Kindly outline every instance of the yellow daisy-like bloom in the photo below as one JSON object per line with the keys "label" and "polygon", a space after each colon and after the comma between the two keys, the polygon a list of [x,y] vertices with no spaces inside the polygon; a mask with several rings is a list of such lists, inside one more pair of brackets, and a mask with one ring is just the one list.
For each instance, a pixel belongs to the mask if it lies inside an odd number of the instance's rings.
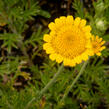
{"label": "yellow daisy-like bloom", "polygon": [[91,40],[92,38],[91,42],[92,44],[92,48],[94,53],[95,54],[99,56],[101,55],[101,51],[105,49],[106,47],[102,45],[106,42],[102,40],[104,39],[97,37],[99,36],[94,37],[96,36],[92,36]]}
{"label": "yellow daisy-like bloom", "polygon": [[68,17],[63,16],[59,18],[54,19],[56,20],[55,21],[50,23],[48,27],[49,27],[50,31],[51,30],[49,34],[45,34],[43,39],[47,43],[44,43],[43,48],[46,52],[47,54],[51,54],[49,56],[51,60],[57,60],[55,61],[59,63],[63,62],[65,66],[76,66],[74,65],[79,64],[83,61],[85,61],[89,58],[87,57],[93,55],[92,47],[90,37],[91,39],[91,32],[90,34],[91,28],[89,25],[86,25],[86,20],[82,19],[81,20],[78,16],[76,19],[73,19],[73,16],[66,16]]}

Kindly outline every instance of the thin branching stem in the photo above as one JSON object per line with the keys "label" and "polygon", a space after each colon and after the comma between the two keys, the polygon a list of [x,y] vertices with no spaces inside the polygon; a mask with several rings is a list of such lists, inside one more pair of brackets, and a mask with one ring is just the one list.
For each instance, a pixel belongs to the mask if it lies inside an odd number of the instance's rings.
{"label": "thin branching stem", "polygon": [[59,105],[57,107],[59,108],[61,104],[63,104],[64,101],[67,96],[73,87],[80,77],[84,71],[88,62],[87,60],[86,62],[84,62],[83,66],[82,66],[80,71],[72,83],[67,89],[64,94],[60,102],[59,101]]}
{"label": "thin branching stem", "polygon": [[49,83],[48,81],[48,83],[40,92],[37,96],[37,98],[34,97],[31,101],[29,101],[25,109],[29,109],[30,105],[31,107],[32,102],[39,100],[44,94],[55,82],[59,76],[62,71],[64,67],[63,64],[59,67],[59,68],[57,72],[51,80]]}

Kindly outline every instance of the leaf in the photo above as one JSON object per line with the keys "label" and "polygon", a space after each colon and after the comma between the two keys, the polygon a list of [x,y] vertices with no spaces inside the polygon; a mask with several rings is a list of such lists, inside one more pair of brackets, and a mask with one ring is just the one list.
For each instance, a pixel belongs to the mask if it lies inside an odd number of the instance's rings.
{"label": "leaf", "polygon": [[3,40],[4,42],[2,46],[3,48],[6,47],[7,48],[9,53],[11,52],[12,47],[16,48],[17,50],[17,44],[19,41],[20,40],[19,35],[15,34],[7,33],[3,33],[5,34],[0,34],[0,40]]}
{"label": "leaf", "polygon": [[30,74],[25,72],[21,72],[20,74],[19,72],[19,76],[21,76],[25,78],[25,80],[30,80],[31,79]]}
{"label": "leaf", "polygon": [[76,16],[77,18],[77,16],[83,18],[84,18],[84,13],[83,6],[83,2],[80,1],[82,0],[74,0],[73,4],[73,8],[77,11]]}

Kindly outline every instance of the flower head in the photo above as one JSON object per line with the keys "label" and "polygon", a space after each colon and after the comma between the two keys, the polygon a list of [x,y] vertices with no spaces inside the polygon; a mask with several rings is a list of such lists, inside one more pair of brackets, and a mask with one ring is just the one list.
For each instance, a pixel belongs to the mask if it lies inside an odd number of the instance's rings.
{"label": "flower head", "polygon": [[59,63],[63,62],[65,66],[75,66],[77,64],[81,63],[82,61],[86,61],[88,58],[89,55],[90,57],[93,53],[91,43],[90,37],[91,39],[91,32],[90,34],[91,28],[89,25],[86,25],[86,20],[82,19],[81,19],[78,17],[75,19],[74,20],[72,16],[66,16],[68,17],[61,16],[63,17],[57,18],[56,17],[55,21],[50,23],[49,25],[49,29],[51,30],[49,34],[45,34],[43,39],[47,43],[44,43],[43,47],[47,54],[51,54],[49,56],[51,60],[57,60],[55,61]]}
{"label": "flower head", "polygon": [[94,53],[95,54],[99,56],[101,55],[101,51],[105,49],[106,47],[102,45],[106,42],[102,40],[102,38],[97,37],[99,36],[94,37],[96,36],[92,36],[91,40],[92,38],[91,42],[92,44],[92,48]]}

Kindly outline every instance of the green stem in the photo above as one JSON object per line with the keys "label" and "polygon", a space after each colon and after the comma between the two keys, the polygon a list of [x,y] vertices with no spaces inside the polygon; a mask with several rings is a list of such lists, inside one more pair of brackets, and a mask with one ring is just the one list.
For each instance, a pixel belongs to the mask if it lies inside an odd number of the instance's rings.
{"label": "green stem", "polygon": [[43,95],[43,93],[45,93],[53,84],[56,80],[57,78],[60,74],[64,66],[62,65],[64,64],[62,64],[59,69],[58,71],[54,76],[52,80],[44,87],[40,93],[40,94],[39,98]]}
{"label": "green stem", "polygon": [[34,97],[31,101],[29,101],[25,109],[29,109],[30,105],[31,107],[32,102],[39,100],[44,94],[54,83],[62,71],[64,67],[63,64],[59,67],[59,68],[57,72],[51,80],[52,81],[48,82],[48,84],[42,89],[40,93],[39,93],[37,98]]}
{"label": "green stem", "polygon": [[[87,60],[86,63],[85,61],[80,71],[74,80],[71,85],[66,91],[63,97],[59,103],[59,105],[57,106],[60,106],[64,101],[67,96],[73,87],[76,82],[77,82],[79,78],[82,74],[85,69],[88,62]],[[59,108],[60,107],[58,107],[58,108]]]}

